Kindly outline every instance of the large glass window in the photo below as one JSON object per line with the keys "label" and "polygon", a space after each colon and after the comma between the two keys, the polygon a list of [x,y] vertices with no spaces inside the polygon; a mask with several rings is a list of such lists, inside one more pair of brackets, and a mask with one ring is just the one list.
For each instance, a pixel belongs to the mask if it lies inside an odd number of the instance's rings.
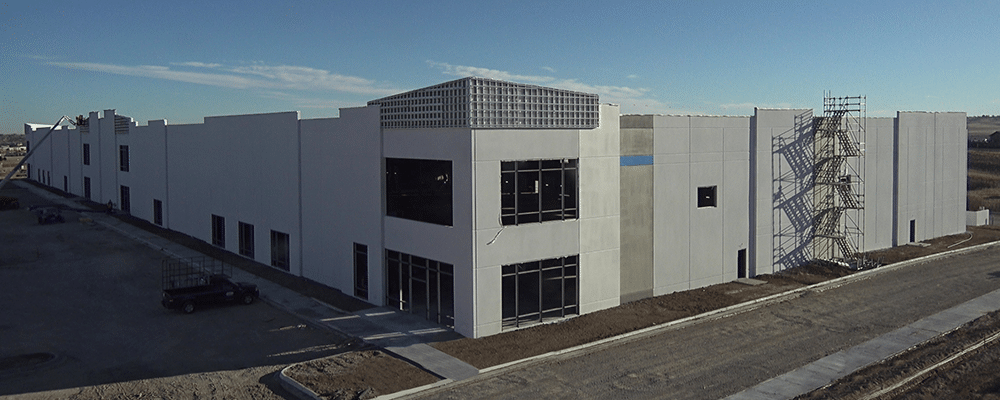
{"label": "large glass window", "polygon": [[434,160],[386,158],[386,215],[396,217],[442,225],[451,226],[453,222],[452,215],[453,210],[452,199],[452,162],[447,160]]}
{"label": "large glass window", "polygon": [[579,314],[578,303],[578,255],[502,266],[502,306],[503,328],[521,327]]}
{"label": "large glass window", "polygon": [[271,230],[271,266],[287,271],[290,271],[289,234]]}
{"label": "large glass window", "polygon": [[577,218],[577,159],[563,159],[559,160],[501,161],[501,221],[503,225],[514,225],[526,223],[573,219]]}
{"label": "large glass window", "polygon": [[413,313],[440,324],[454,327],[454,300],[453,265],[386,249],[386,306]]}

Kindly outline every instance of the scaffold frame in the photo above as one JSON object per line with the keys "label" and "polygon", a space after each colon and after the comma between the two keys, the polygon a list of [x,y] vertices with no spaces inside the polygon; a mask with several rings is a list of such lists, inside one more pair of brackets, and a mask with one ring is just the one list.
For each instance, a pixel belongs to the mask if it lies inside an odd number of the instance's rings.
{"label": "scaffold frame", "polygon": [[814,220],[813,233],[814,257],[819,260],[846,264],[856,269],[864,268],[867,264],[864,259],[865,247],[864,236],[865,194],[866,96],[833,97],[829,92],[824,92],[823,116],[814,118],[814,163],[813,178]]}

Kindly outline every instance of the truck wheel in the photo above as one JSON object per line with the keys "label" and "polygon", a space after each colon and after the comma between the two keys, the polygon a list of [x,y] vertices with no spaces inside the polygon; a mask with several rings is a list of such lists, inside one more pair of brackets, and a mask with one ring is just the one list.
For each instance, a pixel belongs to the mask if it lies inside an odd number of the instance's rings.
{"label": "truck wheel", "polygon": [[254,296],[250,294],[245,294],[242,299],[243,303],[243,304],[248,305],[252,304],[254,300]]}
{"label": "truck wheel", "polygon": [[189,301],[183,304],[182,309],[183,312],[189,314],[193,313],[195,311],[195,307],[194,303]]}

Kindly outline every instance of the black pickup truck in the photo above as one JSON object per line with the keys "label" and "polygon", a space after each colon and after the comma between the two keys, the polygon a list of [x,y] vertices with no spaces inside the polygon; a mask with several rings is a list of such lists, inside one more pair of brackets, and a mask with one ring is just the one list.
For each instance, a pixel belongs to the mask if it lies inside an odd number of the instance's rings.
{"label": "black pickup truck", "polygon": [[187,287],[163,290],[161,303],[165,308],[174,310],[178,309],[186,313],[193,313],[197,306],[208,304],[227,303],[233,303],[238,302],[249,305],[259,296],[259,291],[256,285],[242,282],[232,282],[226,275],[218,274],[204,277],[201,284]]}

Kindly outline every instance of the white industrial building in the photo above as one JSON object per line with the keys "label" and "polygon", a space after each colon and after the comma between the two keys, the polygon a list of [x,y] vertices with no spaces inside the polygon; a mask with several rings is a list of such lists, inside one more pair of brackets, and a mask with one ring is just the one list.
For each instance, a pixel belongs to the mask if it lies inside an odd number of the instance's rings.
{"label": "white industrial building", "polygon": [[[111,202],[124,212],[377,304],[405,309],[474,338],[608,308],[633,300],[779,271],[813,259],[848,259],[852,254],[965,231],[966,114],[899,112],[894,119],[824,112],[825,120],[809,110],[757,110],[752,117],[621,115],[617,105],[600,104],[597,95],[470,77],[375,100],[362,107],[342,109],[339,118],[300,119],[297,112],[208,117],[200,124],[171,125],[161,119],[142,125],[111,110],[92,112],[75,127],[58,127],[30,158],[30,179],[100,203]],[[28,145],[34,146],[50,126],[26,124]],[[864,134],[827,142],[816,132],[858,131]]]}

